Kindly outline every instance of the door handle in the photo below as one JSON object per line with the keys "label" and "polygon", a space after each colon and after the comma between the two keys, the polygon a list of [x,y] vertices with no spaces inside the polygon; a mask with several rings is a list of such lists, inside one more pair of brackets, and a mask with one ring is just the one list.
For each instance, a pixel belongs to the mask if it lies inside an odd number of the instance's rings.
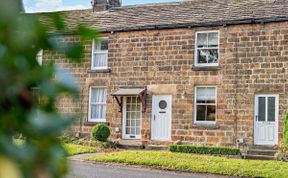
{"label": "door handle", "polygon": [[156,115],[154,113],[154,121],[156,119]]}
{"label": "door handle", "polygon": [[254,116],[256,117],[256,121],[258,121],[258,115]]}

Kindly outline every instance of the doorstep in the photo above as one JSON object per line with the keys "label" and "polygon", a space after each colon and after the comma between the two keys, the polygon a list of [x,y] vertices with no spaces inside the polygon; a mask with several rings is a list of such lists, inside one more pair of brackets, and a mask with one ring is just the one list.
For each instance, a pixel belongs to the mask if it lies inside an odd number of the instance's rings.
{"label": "doorstep", "polygon": [[173,144],[173,142],[169,141],[164,141],[166,142],[160,141],[154,141],[148,140],[150,141],[136,140],[120,140],[118,146],[120,148],[126,149],[139,150],[144,150],[142,149],[150,150],[168,150],[168,146],[171,144]]}
{"label": "doorstep", "polygon": [[147,142],[146,149],[149,150],[168,150],[169,145],[174,143],[171,141],[155,141],[151,140]]}
{"label": "doorstep", "polygon": [[275,156],[274,156],[277,151],[277,149],[273,146],[265,146],[257,145],[248,146],[248,147],[245,154],[242,153],[242,157],[245,159],[249,159],[264,160],[275,160]]}
{"label": "doorstep", "polygon": [[119,140],[118,145],[119,148],[127,149],[138,150],[145,149],[145,141],[137,140]]}

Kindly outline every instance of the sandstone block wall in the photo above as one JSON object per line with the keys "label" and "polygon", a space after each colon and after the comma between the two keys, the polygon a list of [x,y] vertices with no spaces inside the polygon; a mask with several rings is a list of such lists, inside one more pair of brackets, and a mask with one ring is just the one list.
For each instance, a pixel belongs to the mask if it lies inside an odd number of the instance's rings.
{"label": "sandstone block wall", "polygon": [[[44,60],[52,59],[65,68],[70,69],[77,79],[80,92],[82,97],[81,104],[71,105],[71,101],[64,99],[59,102],[59,111],[69,112],[74,109],[81,112],[80,117],[83,121],[83,132],[88,132],[93,124],[87,123],[89,86],[106,86],[108,91],[107,104],[107,122],[110,126],[114,137],[121,137],[121,132],[115,133],[116,126],[121,130],[122,124],[121,113],[118,112],[118,105],[110,95],[121,86],[148,86],[147,111],[142,116],[142,140],[150,140],[150,126],[152,94],[172,94],[173,98],[172,108],[172,140],[183,140],[194,144],[217,145],[235,145],[236,138],[245,138],[249,144],[253,143],[254,98],[256,94],[279,94],[280,101],[279,122],[279,141],[281,141],[283,126],[284,115],[288,110],[288,22],[279,23],[239,25],[235,26],[183,29],[155,30],[124,32],[102,35],[109,38],[109,71],[96,72],[91,70],[91,54],[92,42],[87,40],[84,44],[86,51],[84,61],[79,64],[72,63],[60,55],[44,50]],[[195,31],[220,30],[220,52],[219,67],[204,70],[194,67]],[[194,108],[194,88],[198,85],[217,85],[217,124],[211,127],[201,126],[193,124]],[[66,36],[63,40],[74,42],[80,41],[76,36]],[[79,130],[77,123],[74,130]]]}

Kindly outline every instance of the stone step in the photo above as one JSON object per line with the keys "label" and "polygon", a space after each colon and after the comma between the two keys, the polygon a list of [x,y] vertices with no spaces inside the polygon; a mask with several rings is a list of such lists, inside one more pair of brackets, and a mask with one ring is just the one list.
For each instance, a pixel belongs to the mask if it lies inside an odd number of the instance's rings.
{"label": "stone step", "polygon": [[245,156],[245,159],[258,160],[275,160],[275,157],[274,156],[266,155],[249,155],[249,154]]}
{"label": "stone step", "polygon": [[271,150],[257,149],[249,149],[247,152],[247,154],[252,155],[261,155],[274,156],[277,151],[278,150]]}
{"label": "stone step", "polygon": [[277,147],[272,146],[258,145],[252,145],[248,147],[248,149],[252,149],[263,150],[277,150]]}
{"label": "stone step", "polygon": [[168,150],[168,145],[147,145],[146,148],[148,150]]}
{"label": "stone step", "polygon": [[136,150],[143,149],[145,148],[143,143],[142,142],[142,141],[126,140],[120,140],[118,144],[119,149],[120,148],[127,149]]}

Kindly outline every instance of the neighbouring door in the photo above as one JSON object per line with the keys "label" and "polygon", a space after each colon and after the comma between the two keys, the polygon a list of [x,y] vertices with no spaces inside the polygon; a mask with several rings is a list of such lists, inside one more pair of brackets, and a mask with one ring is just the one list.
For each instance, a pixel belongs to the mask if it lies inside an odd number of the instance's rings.
{"label": "neighbouring door", "polygon": [[273,145],[278,144],[278,120],[279,102],[278,95],[256,95],[255,100],[255,106],[254,127],[254,144],[257,145]]}
{"label": "neighbouring door", "polygon": [[130,97],[124,97],[123,100],[123,112],[122,117],[123,122],[122,131],[123,134],[122,135],[123,139],[141,139],[141,102],[138,96],[132,96]]}
{"label": "neighbouring door", "polygon": [[153,95],[152,100],[152,109],[151,128],[151,138],[152,140],[161,141],[169,141],[171,138],[171,127],[172,107],[172,96],[170,95]]}

